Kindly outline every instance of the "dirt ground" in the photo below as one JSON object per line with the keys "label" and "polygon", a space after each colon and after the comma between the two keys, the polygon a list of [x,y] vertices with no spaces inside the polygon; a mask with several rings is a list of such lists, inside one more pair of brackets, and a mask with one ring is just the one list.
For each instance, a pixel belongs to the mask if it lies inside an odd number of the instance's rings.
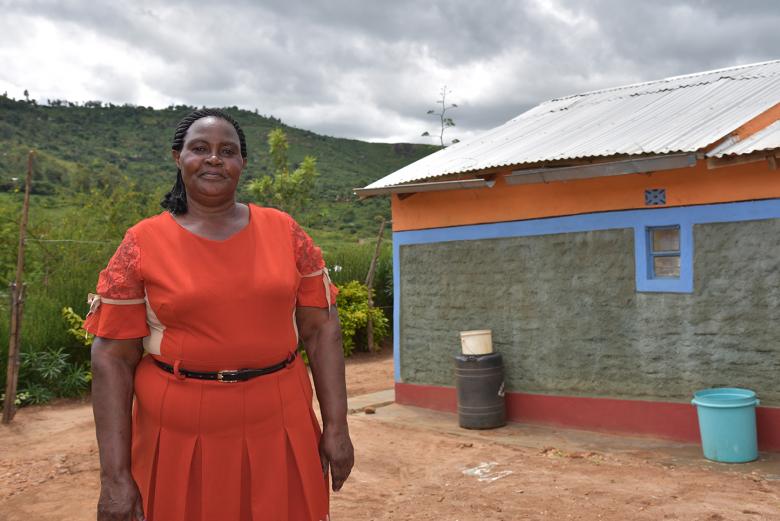
{"label": "dirt ground", "polygon": [[[576,450],[553,431],[511,428],[483,433],[436,427],[455,423],[452,416],[393,405],[377,409],[375,414],[360,412],[350,415],[350,426],[356,449],[356,466],[343,491],[332,496],[332,519],[336,521],[391,520],[605,520],[692,520],[697,521],[780,520],[780,468],[757,464],[753,467],[670,462],[669,454],[652,448],[654,443],[638,441],[632,450],[603,450],[609,443],[596,450]],[[76,521],[93,519],[99,484],[97,452],[89,403],[67,402],[54,405],[21,409],[10,427],[0,427],[0,521]],[[378,355],[356,355],[347,362],[350,397],[392,388],[392,360],[389,352]],[[513,443],[518,436],[528,443]]]}

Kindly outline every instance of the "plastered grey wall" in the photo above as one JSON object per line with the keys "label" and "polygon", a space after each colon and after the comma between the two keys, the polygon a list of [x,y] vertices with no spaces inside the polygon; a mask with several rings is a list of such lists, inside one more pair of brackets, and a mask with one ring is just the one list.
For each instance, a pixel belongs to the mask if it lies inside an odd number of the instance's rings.
{"label": "plastered grey wall", "polygon": [[627,229],[555,235],[401,246],[401,288],[400,353],[402,382],[453,386],[452,356],[460,350],[459,330],[492,329],[495,348],[504,355],[507,385],[511,391],[582,396],[603,396],[636,399],[689,400],[694,389],[727,385],[756,389],[764,405],[780,406],[780,220],[698,225],[694,226],[694,294],[636,293],[633,230]]}

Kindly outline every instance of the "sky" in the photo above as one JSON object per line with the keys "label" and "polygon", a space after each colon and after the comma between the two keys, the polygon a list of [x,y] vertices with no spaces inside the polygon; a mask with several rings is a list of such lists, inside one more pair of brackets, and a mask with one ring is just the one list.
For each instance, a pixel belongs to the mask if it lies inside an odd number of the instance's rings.
{"label": "sky", "polygon": [[235,106],[280,118],[284,123],[326,135],[382,142],[438,143],[439,119],[427,111],[440,109],[440,94],[446,85],[446,104],[458,105],[447,112],[456,125],[445,132],[445,141],[468,138],[505,122],[541,102],[559,96],[724,67],[780,59],[780,3],[776,0],[445,0],[290,0],[280,1],[224,0],[211,2],[186,0],[0,0],[0,91],[20,100],[25,89],[41,104],[52,98],[82,102],[90,100],[160,107],[181,104],[197,106]]}

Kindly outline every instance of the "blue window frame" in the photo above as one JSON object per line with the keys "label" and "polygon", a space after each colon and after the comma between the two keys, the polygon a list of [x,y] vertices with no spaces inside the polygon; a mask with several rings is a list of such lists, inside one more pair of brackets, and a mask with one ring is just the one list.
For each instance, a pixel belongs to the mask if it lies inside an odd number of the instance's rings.
{"label": "blue window frame", "polygon": [[660,279],[664,278],[673,279],[679,279],[681,270],[680,239],[680,226],[663,226],[661,227],[648,227],[647,230],[648,274],[648,279]]}
{"label": "blue window frame", "polygon": [[693,227],[691,222],[665,222],[654,215],[648,215],[647,221],[635,225],[636,290],[643,292],[693,293]]}

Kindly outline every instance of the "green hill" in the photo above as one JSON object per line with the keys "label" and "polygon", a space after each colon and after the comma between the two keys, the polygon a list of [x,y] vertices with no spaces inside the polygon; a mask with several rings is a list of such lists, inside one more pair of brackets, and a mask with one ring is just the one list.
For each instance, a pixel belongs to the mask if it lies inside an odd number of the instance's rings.
{"label": "green hill", "polygon": [[[44,195],[85,191],[96,182],[124,174],[138,181],[143,190],[158,191],[173,184],[175,170],[170,157],[170,141],[177,122],[196,107],[176,106],[158,110],[148,107],[90,102],[80,105],[59,101],[40,106],[33,101],[14,100],[2,95],[0,104],[0,191],[16,190],[25,171],[27,149],[37,150],[34,193]],[[231,107],[225,110],[239,121],[246,134],[250,163],[245,171],[244,182],[268,173],[267,133],[274,128],[281,128],[288,134],[290,162],[295,165],[307,155],[316,156],[320,173],[313,208],[300,218],[314,228],[364,236],[374,235],[376,214],[389,217],[389,204],[386,198],[358,201],[352,193],[352,188],[363,186],[437,150],[433,145],[385,144],[329,137],[285,125],[278,119]]]}
{"label": "green hill", "polygon": [[[88,311],[85,296],[94,289],[99,271],[105,266],[128,226],[161,210],[157,202],[174,181],[175,170],[170,154],[170,143],[176,123],[195,108],[182,106],[159,110],[145,107],[104,105],[95,101],[80,105],[56,101],[46,105],[0,97],[0,316],[9,317],[7,285],[15,277],[17,235],[28,150],[36,149],[33,190],[27,239],[24,279],[26,287],[22,336],[22,363],[18,398],[24,403],[42,403],[56,396],[73,396],[86,391],[89,351],[69,330],[62,308],[71,307],[82,316]],[[242,182],[264,175],[269,171],[266,137],[273,128],[281,128],[288,134],[290,163],[294,168],[307,154],[316,157],[320,174],[312,207],[297,217],[321,247],[338,285],[353,280],[364,281],[374,249],[372,242],[377,232],[376,215],[389,216],[389,201],[383,197],[360,202],[351,191],[435,151],[437,147],[405,144],[378,144],[329,137],[286,126],[280,120],[231,107],[226,110],[239,121],[246,134],[250,161]],[[392,303],[392,273],[390,241],[385,241],[374,281],[375,303],[388,308]],[[7,318],[0,320],[0,369],[6,366],[9,327]],[[0,388],[4,388],[5,370],[0,373]]]}

